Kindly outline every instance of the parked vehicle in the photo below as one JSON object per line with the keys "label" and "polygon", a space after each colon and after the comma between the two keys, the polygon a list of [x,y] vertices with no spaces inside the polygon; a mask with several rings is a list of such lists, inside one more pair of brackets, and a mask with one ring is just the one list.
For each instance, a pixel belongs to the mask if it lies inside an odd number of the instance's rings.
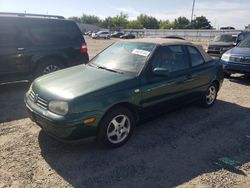
{"label": "parked vehicle", "polygon": [[87,51],[87,45],[78,27],[75,22],[67,20],[60,16],[56,16],[31,14],[5,13],[0,13],[0,27],[1,25],[0,34],[0,83],[22,80],[31,80],[38,76],[68,67],[88,62],[89,58]]}
{"label": "parked vehicle", "polygon": [[205,107],[210,107],[215,103],[217,95],[223,81],[223,73],[222,66],[218,60],[213,60],[205,53],[203,49],[183,40],[163,39],[154,39],[138,39],[128,42],[122,41],[115,43],[103,51],[99,54],[87,64],[74,67],[53,73],[39,78],[34,81],[25,96],[25,104],[32,120],[36,122],[44,131],[56,138],[67,140],[74,140],[93,136],[97,136],[98,141],[108,147],[118,147],[125,143],[131,135],[137,122],[144,117],[145,112],[153,112],[153,114],[180,103],[184,103],[199,100],[200,104]]}
{"label": "parked vehicle", "polygon": [[235,30],[235,28],[231,26],[228,26],[224,27],[220,27],[220,30]]}
{"label": "parked vehicle", "polygon": [[111,37],[115,38],[119,38],[125,34],[121,32],[113,32],[115,33],[111,34]]}
{"label": "parked vehicle", "polygon": [[212,56],[219,57],[221,57],[222,54],[228,50],[234,47],[234,44],[236,40],[237,35],[227,34],[216,35],[213,41],[209,43],[207,53]]}
{"label": "parked vehicle", "polygon": [[83,34],[87,36],[88,36],[93,32],[90,31],[88,31]]}
{"label": "parked vehicle", "polygon": [[110,37],[110,36],[109,32],[105,31],[100,31],[96,33],[93,35],[92,33],[92,38],[95,39],[109,39]]}
{"label": "parked vehicle", "polygon": [[222,62],[225,74],[225,77],[230,77],[231,74],[236,73],[240,73],[245,74],[248,76],[250,76],[250,36],[241,42],[234,48],[228,51],[222,55],[221,62]]}
{"label": "parked vehicle", "polygon": [[185,40],[185,39],[179,36],[172,35],[164,37],[165,38],[172,39],[176,39]]}
{"label": "parked vehicle", "polygon": [[89,37],[92,37],[93,33],[94,34],[96,33],[93,31],[89,31],[88,34]]}
{"label": "parked vehicle", "polygon": [[128,34],[125,34],[119,37],[122,39],[135,39],[136,38],[134,34],[130,33],[126,33]]}

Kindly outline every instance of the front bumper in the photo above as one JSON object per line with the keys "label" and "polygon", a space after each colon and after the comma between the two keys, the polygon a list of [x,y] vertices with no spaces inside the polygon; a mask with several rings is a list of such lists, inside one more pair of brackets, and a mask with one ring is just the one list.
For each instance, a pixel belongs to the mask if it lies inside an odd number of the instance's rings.
{"label": "front bumper", "polygon": [[[57,139],[62,140],[70,141],[77,140],[94,136],[96,136],[97,132],[98,118],[97,119],[93,124],[84,124],[82,119],[67,119],[66,117],[60,116],[57,115],[49,112],[47,110],[41,109],[35,104],[31,101],[30,101],[28,95],[27,97],[27,93],[24,100],[26,108],[26,109],[29,115],[30,119],[40,126],[47,134]],[[88,117],[87,115],[86,118]]]}
{"label": "front bumper", "polygon": [[246,74],[250,74],[250,64],[236,63],[230,62],[226,62],[222,60],[221,61],[221,62],[223,66],[223,71],[227,73],[237,73]]}
{"label": "front bumper", "polygon": [[207,50],[207,53],[211,56],[217,57],[221,57],[224,52],[217,51],[213,50]]}
{"label": "front bumper", "polygon": [[220,49],[222,48],[218,49],[219,48],[215,49],[212,49],[208,47],[207,51],[206,51],[210,56],[219,57],[220,57],[227,51],[231,48],[233,47],[229,47],[225,49]]}

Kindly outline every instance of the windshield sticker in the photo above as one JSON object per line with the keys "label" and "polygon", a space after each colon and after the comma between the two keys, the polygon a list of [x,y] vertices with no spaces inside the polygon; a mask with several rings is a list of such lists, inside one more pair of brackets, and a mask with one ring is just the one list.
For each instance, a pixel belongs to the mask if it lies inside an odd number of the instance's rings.
{"label": "windshield sticker", "polygon": [[150,53],[149,51],[137,49],[135,49],[132,51],[132,55],[133,54],[139,55],[147,57]]}

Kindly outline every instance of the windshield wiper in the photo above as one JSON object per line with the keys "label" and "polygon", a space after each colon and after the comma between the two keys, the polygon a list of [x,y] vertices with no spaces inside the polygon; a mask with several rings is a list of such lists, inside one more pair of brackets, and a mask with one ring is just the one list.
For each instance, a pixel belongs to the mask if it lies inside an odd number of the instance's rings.
{"label": "windshield wiper", "polygon": [[108,67],[101,66],[97,66],[98,69],[101,69],[113,72],[121,74],[123,74],[123,72],[121,71],[119,71],[107,68]]}

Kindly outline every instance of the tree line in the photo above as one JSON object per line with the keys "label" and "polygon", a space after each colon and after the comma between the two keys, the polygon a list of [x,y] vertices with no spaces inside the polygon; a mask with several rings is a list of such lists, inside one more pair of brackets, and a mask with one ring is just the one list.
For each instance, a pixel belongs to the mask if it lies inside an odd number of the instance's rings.
{"label": "tree line", "polygon": [[139,15],[135,20],[130,20],[128,19],[128,15],[121,12],[120,14],[112,17],[111,16],[107,17],[104,19],[99,18],[98,16],[92,15],[83,14],[81,17],[70,17],[69,19],[79,23],[91,24],[96,25],[100,27],[107,28],[111,30],[130,29],[185,29],[213,29],[212,25],[211,27],[211,22],[204,16],[200,16],[191,21],[185,17],[180,16],[173,21],[165,20],[159,20],[152,16],[147,16],[149,15],[143,14]]}

